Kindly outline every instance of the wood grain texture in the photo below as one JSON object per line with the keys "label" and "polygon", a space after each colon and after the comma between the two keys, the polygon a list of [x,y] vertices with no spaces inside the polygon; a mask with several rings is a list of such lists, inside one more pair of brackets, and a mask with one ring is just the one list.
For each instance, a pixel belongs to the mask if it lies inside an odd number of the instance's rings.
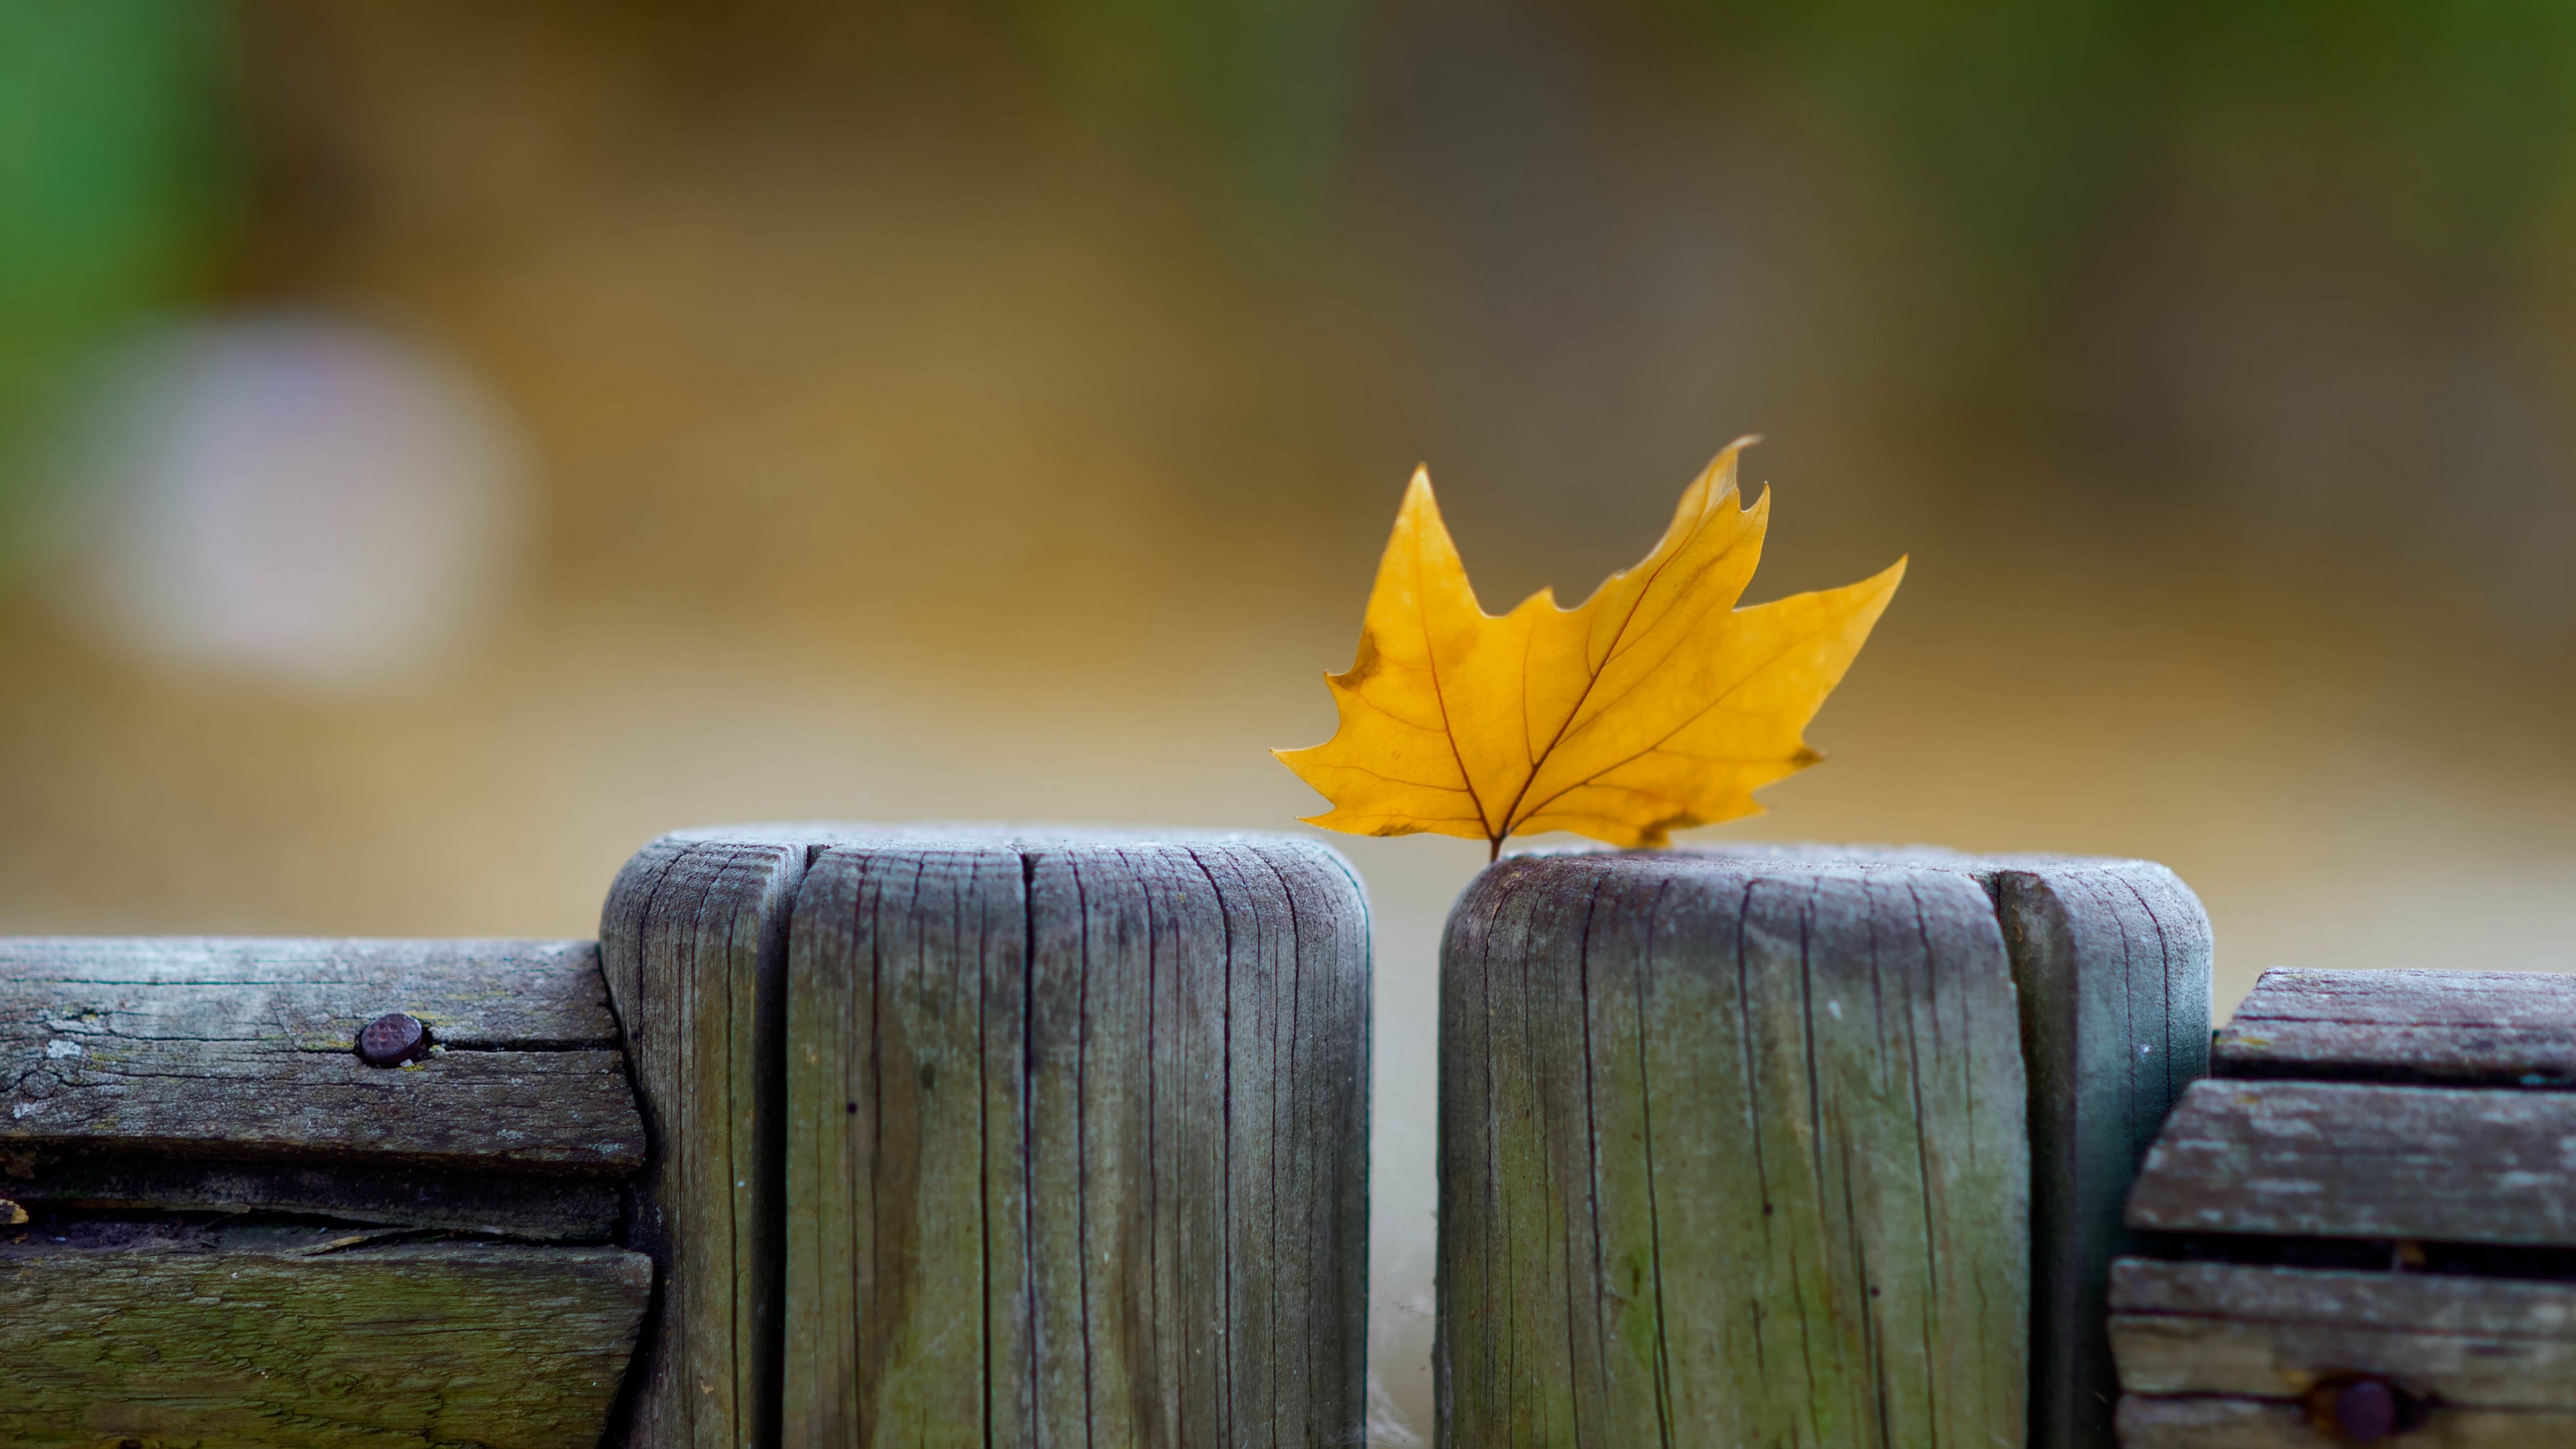
{"label": "wood grain texture", "polygon": [[622,869],[603,911],[600,956],[640,1095],[651,1145],[628,1220],[628,1245],[651,1255],[657,1272],[656,1308],[639,1349],[623,1442],[646,1449],[767,1449],[776,1438],[784,1236],[784,976],[787,928],[810,848],[785,832],[750,830],[679,833],[653,842]]}
{"label": "wood grain texture", "polygon": [[472,1243],[357,1245],[335,1252],[327,1229],[220,1234],[210,1241],[0,1247],[0,1356],[8,1366],[0,1400],[0,1441],[18,1449],[86,1449],[123,1444],[225,1449],[583,1449],[599,1440],[650,1294],[649,1261],[621,1250]]}
{"label": "wood grain texture", "polygon": [[1989,898],[1961,873],[1907,866],[1674,854],[1518,856],[1486,870],[1453,910],[1442,954],[1440,1315],[1434,1368],[1444,1446],[1833,1444],[2020,1445],[2026,1421],[2029,1151],[2014,995],[2002,937]]}
{"label": "wood grain texture", "polygon": [[1989,878],[2015,971],[2031,1087],[2034,1306],[2032,1443],[2036,1449],[2111,1449],[2118,1380],[2105,1329],[2109,1265],[2134,1245],[2121,1217],[2124,1201],[2159,1128],[2189,1084],[2207,1071],[2212,935],[2199,901],[2170,871],[2148,862],[2029,861],[2010,864]]}
{"label": "wood grain texture", "polygon": [[2135,1246],[2121,1210],[2139,1165],[2183,1088],[2208,1070],[2212,940],[2206,913],[2174,873],[2152,862],[2043,855],[1973,856],[1931,847],[1881,848],[1753,843],[1692,852],[1747,863],[1769,860],[1868,869],[1940,870],[1968,876],[1992,898],[2012,965],[2030,1093],[2028,1112],[2032,1166],[2032,1392],[2030,1441],[2034,1449],[2112,1449],[2117,1376],[2104,1326],[2109,1265]]}
{"label": "wood grain texture", "polygon": [[[35,1156],[63,1147],[154,1154],[396,1163],[542,1173],[623,1175],[642,1163],[644,1142],[591,942],[19,938],[0,941],[0,1150]],[[355,1032],[371,1018],[403,1010],[427,1022],[444,1051],[424,1062],[392,1070],[369,1067],[354,1055]]]}
{"label": "wood grain texture", "polygon": [[[2318,1431],[2300,1406],[2276,1401],[2224,1397],[2163,1399],[2132,1397],[2122,1400],[2117,1417],[2119,1442],[2126,1449],[2331,1449],[2338,1441]],[[2436,1408],[2426,1425],[2392,1442],[2408,1449],[2539,1449],[2576,1444],[2576,1414],[2557,1412],[2507,1412]]]}
{"label": "wood grain texture", "polygon": [[2576,1285],[2406,1273],[2335,1271],[2128,1259],[2114,1267],[2112,1334],[2126,1391],[2133,1394],[2214,1394],[2297,1399],[2317,1384],[2343,1374],[2376,1374],[2456,1408],[2576,1411]]}
{"label": "wood grain texture", "polygon": [[1186,839],[912,834],[844,837],[817,855],[799,897],[789,971],[789,1320],[784,1444],[801,1446],[1355,1445],[1364,1411],[1370,968],[1365,902],[1346,864],[1320,845],[1277,838]]}
{"label": "wood grain texture", "polygon": [[2212,1069],[2221,1076],[2310,1078],[2539,1087],[2576,1086],[2576,977],[2541,973],[2404,970],[2362,971],[2275,969],[2267,972],[2212,1045]]}
{"label": "wood grain texture", "polygon": [[2191,1086],[2148,1157],[2129,1202],[2127,1219],[2135,1227],[2179,1231],[2576,1247],[2576,1095],[2370,1084],[2212,1079]]}

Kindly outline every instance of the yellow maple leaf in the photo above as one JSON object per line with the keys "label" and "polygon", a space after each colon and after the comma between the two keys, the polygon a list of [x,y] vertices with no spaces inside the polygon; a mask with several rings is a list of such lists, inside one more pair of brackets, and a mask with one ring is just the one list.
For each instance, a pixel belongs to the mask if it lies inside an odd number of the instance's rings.
{"label": "yellow maple leaf", "polygon": [[1433,832],[1500,843],[1510,835],[1562,829],[1628,848],[1667,846],[1671,830],[1759,813],[1750,792],[1818,761],[1802,731],[1850,665],[1903,576],[1905,560],[1856,585],[1734,608],[1756,567],[1769,513],[1768,491],[1749,508],[1739,506],[1735,461],[1750,437],[1728,446],[1688,488],[1663,539],[1641,564],[1611,576],[1579,607],[1564,609],[1545,588],[1500,618],[1481,610],[1421,468],[1413,476],[1374,582],[1353,667],[1327,679],[1340,713],[1337,733],[1321,746],[1273,753],[1334,806],[1307,823],[1368,836]]}

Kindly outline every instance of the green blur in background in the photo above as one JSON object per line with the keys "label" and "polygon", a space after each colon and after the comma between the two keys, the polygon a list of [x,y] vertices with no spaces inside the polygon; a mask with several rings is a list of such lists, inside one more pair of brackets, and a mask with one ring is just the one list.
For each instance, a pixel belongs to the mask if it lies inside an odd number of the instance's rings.
{"label": "green blur in background", "polygon": [[[22,443],[59,376],[90,345],[140,314],[201,299],[221,281],[221,252],[240,211],[243,178],[237,153],[229,25],[218,5],[160,0],[112,0],[98,5],[20,4],[0,8],[0,448]],[[0,472],[0,569],[15,561],[14,515],[24,509],[25,466]]]}

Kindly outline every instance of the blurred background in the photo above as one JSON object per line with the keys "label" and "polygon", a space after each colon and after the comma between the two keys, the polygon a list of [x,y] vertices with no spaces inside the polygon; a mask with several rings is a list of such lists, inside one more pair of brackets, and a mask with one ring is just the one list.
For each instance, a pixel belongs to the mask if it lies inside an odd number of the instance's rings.
{"label": "blurred background", "polygon": [[[2576,967],[2576,9],[2554,0],[1485,0],[1058,0],[442,5],[95,0],[0,9],[0,931],[588,935],[615,867],[661,829],[751,818],[1018,818],[1281,829],[1320,805],[1264,751],[1320,741],[1400,485],[1425,460],[1489,607],[1553,582],[1570,599],[1647,550],[1692,471],[1737,433],[1765,433],[1746,478],[1777,485],[1774,540],[1754,598],[1850,581],[1910,552],[1907,586],[1810,737],[1834,759],[1767,792],[1775,813],[1710,833],[2148,855],[2180,870],[2216,920],[2221,1016],[2267,966]],[[1433,960],[1440,917],[1482,850],[1427,837],[1350,841],[1380,911],[1375,1355],[1383,1444],[1428,1428]]]}

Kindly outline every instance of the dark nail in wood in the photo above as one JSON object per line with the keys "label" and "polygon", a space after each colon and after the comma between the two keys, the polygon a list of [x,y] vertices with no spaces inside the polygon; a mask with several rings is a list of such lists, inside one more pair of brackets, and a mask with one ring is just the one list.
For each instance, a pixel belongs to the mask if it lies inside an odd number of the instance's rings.
{"label": "dark nail in wood", "polygon": [[2189,1088],[2144,1163],[2127,1210],[2133,1226],[2189,1235],[2142,1241],[2145,1252],[2229,1258],[2227,1262],[2127,1258],[2116,1269],[2111,1325],[2126,1394],[2118,1418],[2132,1449],[2412,1441],[2472,1447],[2576,1442],[2576,1287],[2562,1280],[2576,1234],[2575,1094],[2564,1090],[2576,1061],[2576,993],[2567,979],[2485,972],[2269,971],[2216,1042],[2217,1076]]}
{"label": "dark nail in wood", "polygon": [[[25,1203],[0,1247],[0,1444],[186,1443],[208,1449],[423,1449],[469,1442],[513,1449],[598,1442],[651,1296],[650,1261],[614,1248],[559,1246],[565,1240],[607,1241],[618,1229],[617,1176],[643,1162],[645,1140],[591,942],[0,940],[0,1060],[10,1063],[0,1104],[0,1186]],[[388,1001],[450,1045],[445,1053],[383,1069],[361,1061],[355,1037]],[[402,1056],[427,1043],[405,1031]]]}
{"label": "dark nail in wood", "polygon": [[[0,941],[0,1148],[38,1152],[57,1145],[158,1155],[374,1162],[541,1173],[624,1175],[642,1163],[644,1139],[591,942],[327,941],[164,938],[18,938]],[[427,1023],[452,1050],[396,1071],[370,1068],[354,1054],[357,1028],[393,1002]]]}

